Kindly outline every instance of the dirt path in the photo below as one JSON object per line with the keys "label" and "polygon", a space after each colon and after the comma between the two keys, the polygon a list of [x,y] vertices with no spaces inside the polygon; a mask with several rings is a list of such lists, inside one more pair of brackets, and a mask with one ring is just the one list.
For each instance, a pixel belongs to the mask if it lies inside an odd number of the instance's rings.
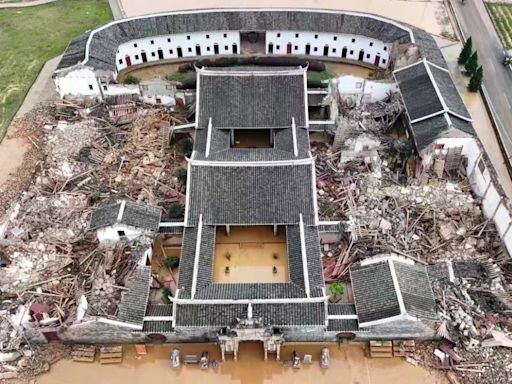
{"label": "dirt path", "polygon": [[[365,357],[364,346],[359,344],[342,345],[340,349],[334,344],[329,345],[331,356],[331,363],[329,369],[321,369],[319,365],[319,356],[322,345],[316,344],[293,346],[285,345],[282,355],[282,360],[289,359],[294,348],[302,354],[309,353],[313,355],[313,364],[298,370],[283,367],[283,362],[276,362],[271,354],[267,363],[263,359],[263,351],[260,342],[243,342],[240,348],[239,362],[234,362],[231,357],[217,369],[201,370],[196,366],[183,366],[178,370],[174,370],[170,367],[169,358],[172,346],[148,346],[148,355],[142,356],[135,355],[133,346],[125,346],[123,363],[118,365],[107,365],[78,363],[67,360],[55,364],[47,374],[37,378],[36,384],[69,384],[71,376],[73,384],[108,384],[112,383],[139,384],[163,382],[168,383],[234,383],[253,384],[270,383],[274,384],[305,383],[384,384],[408,383],[415,384],[444,384],[449,383],[436,372],[430,372],[423,368],[412,366],[400,358],[384,359],[369,359]],[[200,354],[204,349],[210,352],[210,359],[219,359],[218,347],[214,345],[179,345],[182,355],[189,353]]]}

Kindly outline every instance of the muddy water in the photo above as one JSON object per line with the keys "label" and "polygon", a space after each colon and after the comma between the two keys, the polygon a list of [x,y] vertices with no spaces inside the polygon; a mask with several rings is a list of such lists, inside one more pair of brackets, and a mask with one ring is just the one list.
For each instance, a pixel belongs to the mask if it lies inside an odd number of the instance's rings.
{"label": "muddy water", "polygon": [[[302,383],[385,384],[409,383],[414,384],[444,384],[449,383],[436,372],[429,372],[423,368],[415,367],[398,358],[386,359],[369,359],[365,357],[365,351],[363,345],[355,344],[338,346],[333,344],[329,345],[331,356],[331,366],[327,369],[321,369],[319,365],[320,350],[324,345],[286,345],[283,350],[283,359],[289,359],[294,348],[302,355],[308,353],[313,355],[313,364],[298,370],[284,367],[283,362],[276,362],[271,354],[267,362],[263,361],[263,352],[261,343],[247,342],[241,344],[238,363],[229,358],[216,369],[202,371],[196,366],[183,366],[177,370],[170,368],[169,357],[172,346],[147,346],[148,354],[144,356],[136,356],[133,346],[124,346],[124,363],[115,365],[101,365],[97,363],[79,363],[68,360],[61,361],[53,366],[50,372],[36,379],[36,384],[109,384],[120,383],[124,384],[175,383],[233,383],[254,384],[265,383],[280,384]],[[189,344],[178,346],[183,355],[189,353],[199,354],[204,350],[210,351],[210,359],[221,359],[216,345],[205,345]]]}
{"label": "muddy water", "polygon": [[198,9],[226,7],[241,8],[257,7],[264,8],[275,8],[279,7],[296,8],[334,9],[372,13],[414,25],[435,34],[441,34],[444,27],[443,18],[446,12],[442,1],[415,1],[393,0],[302,0],[298,1],[294,0],[224,0],[220,2],[216,0],[191,0],[184,2],[161,0],[149,0],[145,1],[135,0],[120,0],[121,7],[127,17],[159,12],[189,9]]}
{"label": "muddy water", "polygon": [[0,185],[9,179],[10,174],[14,173],[17,167],[21,165],[24,155],[30,144],[25,139],[21,138],[14,138],[10,139],[5,139],[1,142],[0,147]]}

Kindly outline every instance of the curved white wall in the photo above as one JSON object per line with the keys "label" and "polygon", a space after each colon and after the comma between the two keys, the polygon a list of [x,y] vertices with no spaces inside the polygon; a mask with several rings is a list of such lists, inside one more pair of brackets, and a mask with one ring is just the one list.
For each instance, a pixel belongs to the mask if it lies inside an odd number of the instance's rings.
{"label": "curved white wall", "polygon": [[[339,58],[344,58],[359,61],[373,65],[377,65],[382,68],[387,68],[389,64],[389,54],[391,49],[391,45],[378,40],[368,38],[363,36],[353,35],[311,32],[291,31],[268,31],[266,34],[266,53],[270,54],[269,50],[272,49],[272,53],[282,55],[289,54],[306,55],[322,57]],[[359,60],[360,51],[362,54],[362,60]],[[378,62],[376,62],[376,56],[380,56]]]}
{"label": "curved white wall", "polygon": [[[289,55],[304,55],[355,60],[385,68],[389,65],[390,44],[386,44],[381,41],[357,35],[296,31],[266,31],[264,54]],[[120,45],[116,54],[116,63],[117,71],[123,70],[129,66],[166,59],[175,59],[181,57],[191,57],[240,54],[240,33],[235,31],[213,31],[150,37],[131,41]]]}
{"label": "curved white wall", "polygon": [[[240,53],[240,36],[239,32],[227,31],[213,31],[213,32],[178,34],[174,35],[158,36],[143,39],[135,40],[120,45],[116,54],[116,66],[118,71],[128,67],[127,58],[128,56],[132,65],[141,64],[144,62],[142,53],[146,53],[147,62],[152,62],[165,59],[175,59],[180,57],[179,52],[181,48],[181,57],[211,56],[216,54],[216,45],[218,48],[218,55],[229,55],[233,54],[233,45],[236,49],[235,54]],[[200,52],[195,51],[199,46]]]}

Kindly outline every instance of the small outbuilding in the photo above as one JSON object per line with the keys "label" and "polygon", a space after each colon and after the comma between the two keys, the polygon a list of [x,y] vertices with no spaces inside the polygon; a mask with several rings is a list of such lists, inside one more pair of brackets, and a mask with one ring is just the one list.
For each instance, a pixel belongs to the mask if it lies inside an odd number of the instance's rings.
{"label": "small outbuilding", "polygon": [[106,242],[131,241],[143,235],[155,235],[158,231],[161,215],[161,209],[162,208],[123,200],[102,206],[95,210],[92,215],[89,227],[90,230],[96,230],[99,242]]}

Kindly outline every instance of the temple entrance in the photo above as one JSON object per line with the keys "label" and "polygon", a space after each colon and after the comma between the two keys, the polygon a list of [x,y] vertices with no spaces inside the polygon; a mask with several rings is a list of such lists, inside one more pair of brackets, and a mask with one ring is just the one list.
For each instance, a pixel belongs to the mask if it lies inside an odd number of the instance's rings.
{"label": "temple entrance", "polygon": [[229,327],[222,330],[217,336],[219,346],[221,350],[221,358],[224,362],[227,354],[233,355],[233,359],[237,361],[239,355],[240,345],[243,343],[246,347],[252,345],[254,351],[254,348],[258,349],[257,344],[263,347],[263,359],[267,360],[269,354],[274,354],[277,361],[280,361],[281,347],[285,340],[282,334],[275,329],[268,326],[264,326],[262,318],[253,318],[252,304],[248,304],[246,319],[238,319],[237,324],[233,327]]}
{"label": "temple entrance", "polygon": [[240,32],[240,50],[241,54],[250,54],[248,55],[257,54],[266,54],[266,43],[265,32],[251,31],[246,32]]}

